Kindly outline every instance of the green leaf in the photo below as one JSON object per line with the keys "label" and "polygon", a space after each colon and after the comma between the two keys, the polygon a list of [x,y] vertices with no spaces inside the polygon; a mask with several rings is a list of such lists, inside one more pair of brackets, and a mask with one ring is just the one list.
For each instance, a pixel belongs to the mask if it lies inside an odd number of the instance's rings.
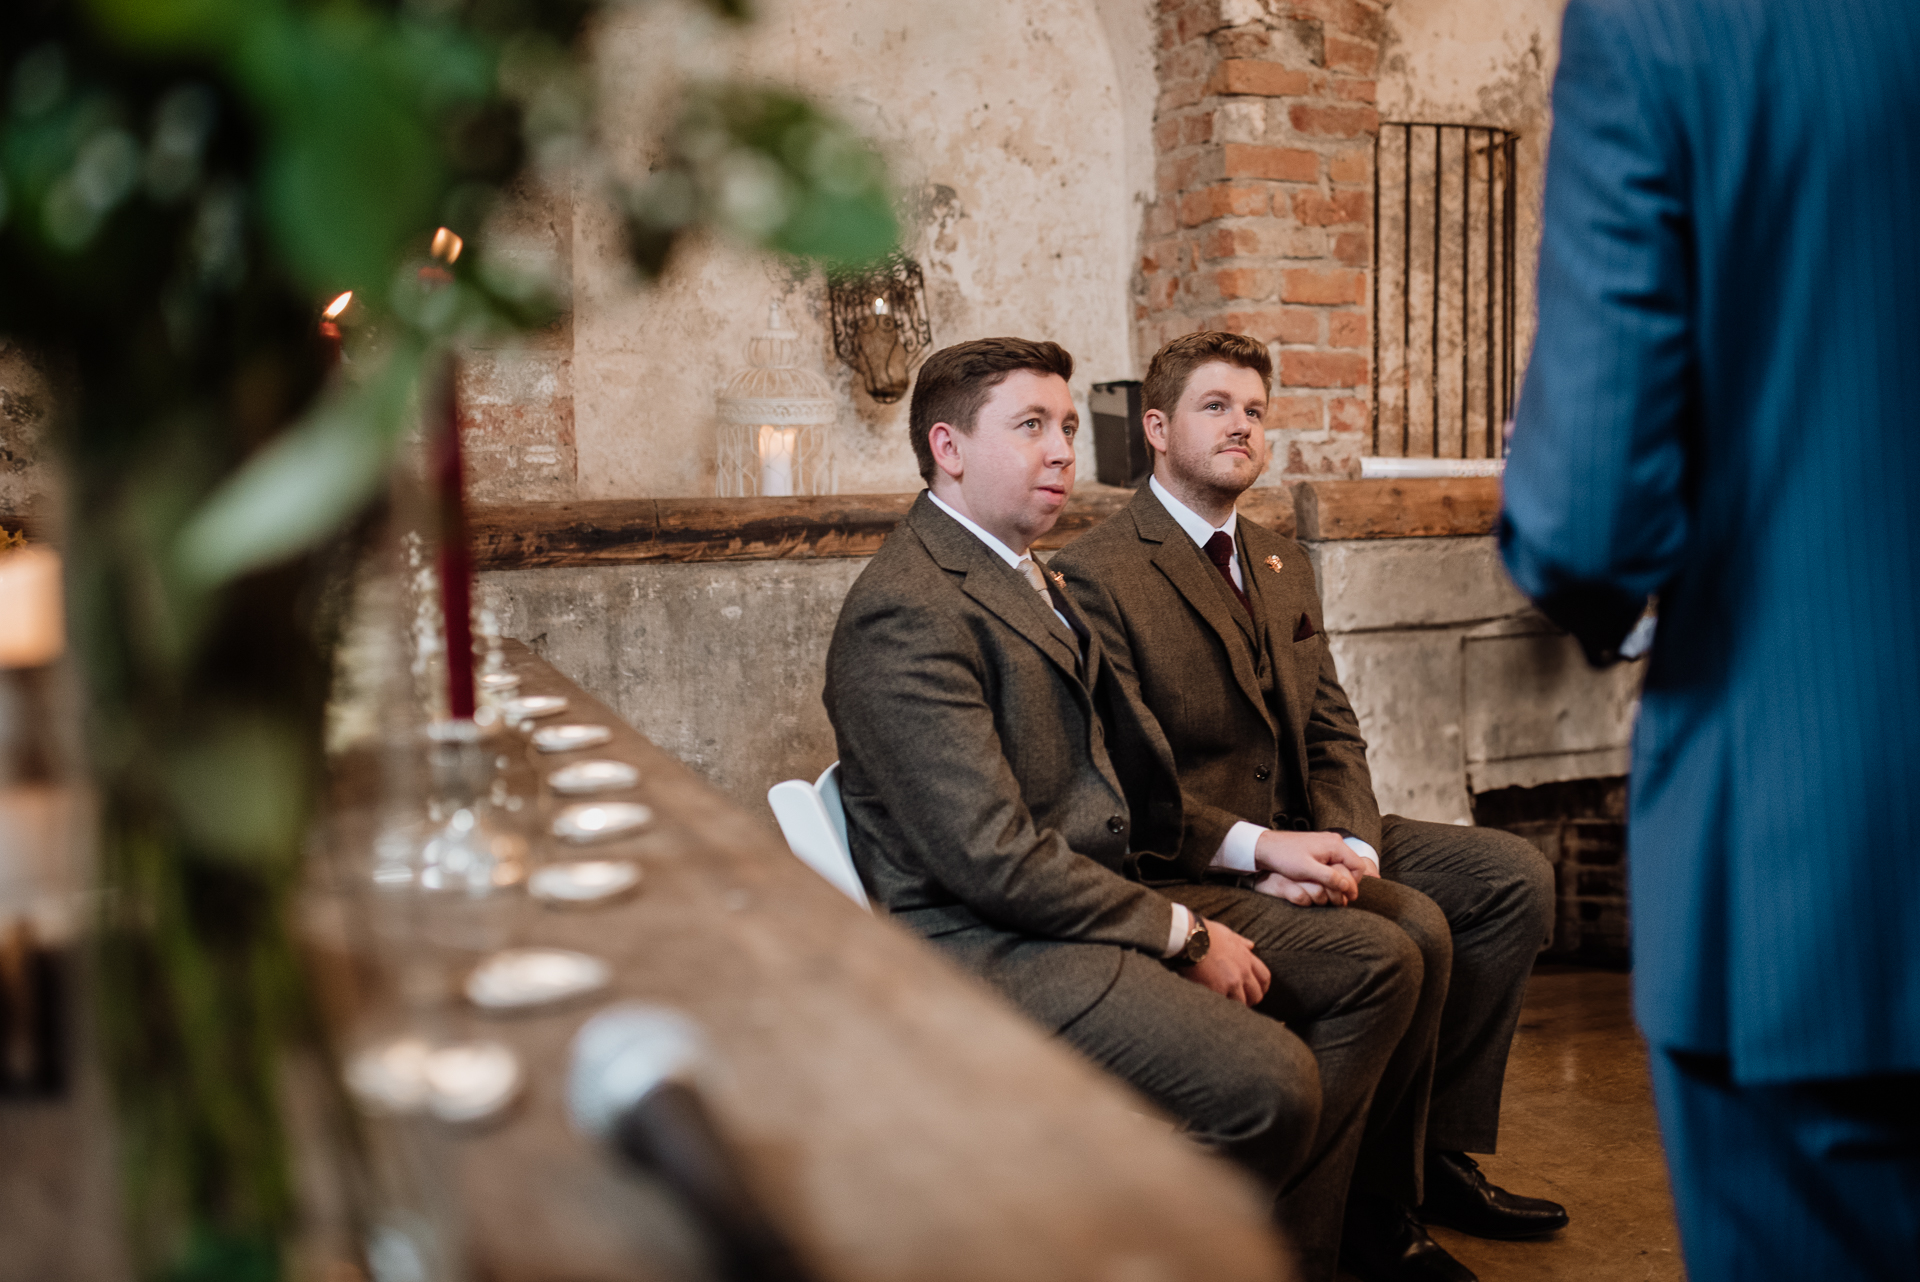
{"label": "green leaf", "polygon": [[352,17],[324,17],[258,23],[238,55],[238,73],[269,121],[260,176],[261,203],[274,237],[296,271],[317,290],[372,290],[384,284],[407,239],[429,235],[447,176],[433,118],[422,99],[446,90],[438,83],[433,94],[412,74],[414,60],[403,38],[392,29]]}
{"label": "green leaf", "polygon": [[268,0],[89,0],[88,7],[103,30],[124,45],[152,52],[213,51],[229,43],[243,26],[264,12],[277,7]]}
{"label": "green leaf", "polygon": [[245,865],[260,866],[278,878],[297,856],[308,807],[307,784],[311,766],[294,725],[257,713],[219,717],[203,728],[187,730],[166,764],[168,791],[188,840],[207,854]]}
{"label": "green leaf", "polygon": [[195,582],[212,585],[289,558],[322,541],[378,491],[407,422],[421,368],[421,353],[411,348],[396,348],[364,385],[335,388],[308,417],[261,450],[219,488],[187,526],[174,548],[184,573]]}

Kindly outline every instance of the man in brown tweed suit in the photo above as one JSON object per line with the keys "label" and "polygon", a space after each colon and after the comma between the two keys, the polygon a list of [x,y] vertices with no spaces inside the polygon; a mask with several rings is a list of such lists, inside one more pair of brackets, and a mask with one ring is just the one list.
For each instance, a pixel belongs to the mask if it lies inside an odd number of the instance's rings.
{"label": "man in brown tweed suit", "polygon": [[[996,338],[947,347],[921,368],[909,412],[915,452],[929,486],[849,591],[830,646],[824,698],[838,741],[849,844],[864,884],[895,919],[995,986],[1043,1026],[1185,1122],[1194,1138],[1231,1154],[1267,1187],[1309,1279],[1332,1280],[1345,1193],[1373,1115],[1403,1117],[1423,1106],[1439,1007],[1423,1003],[1426,962],[1410,931],[1446,942],[1445,920],[1414,891],[1354,874],[1363,862],[1345,847],[1304,852],[1283,864],[1290,879],[1342,902],[1358,895],[1375,913],[1316,914],[1209,875],[1177,848],[1141,842],[1134,828],[1147,794],[1177,791],[1172,758],[1156,745],[1076,609],[1032,560],[1030,547],[1054,522],[1072,486],[1077,415],[1068,388],[1072,359],[1055,344]],[[1115,762],[1109,739],[1145,757]],[[1120,777],[1143,781],[1131,796]]]}
{"label": "man in brown tweed suit", "polygon": [[[1424,1140],[1402,1178],[1356,1179],[1343,1260],[1366,1278],[1458,1278],[1471,1275],[1429,1239],[1411,1214],[1425,1176],[1425,1218],[1487,1237],[1520,1237],[1553,1231],[1567,1222],[1557,1204],[1515,1196],[1488,1183],[1465,1153],[1493,1151],[1506,1061],[1532,963],[1552,929],[1552,870],[1529,843],[1503,832],[1381,816],[1373,794],[1363,740],[1321,628],[1321,607],[1307,555],[1297,543],[1235,517],[1234,502],[1263,471],[1268,456],[1263,422],[1272,368],[1264,346],[1239,334],[1197,333],[1175,340],[1154,356],[1142,393],[1146,434],[1155,454],[1154,476],[1124,511],[1077,540],[1052,560],[1126,693],[1147,712],[1116,729],[1115,760],[1125,763],[1165,751],[1175,760],[1179,783],[1136,819],[1135,841],[1246,881],[1308,913],[1353,915],[1370,907],[1365,895],[1351,908],[1328,904],[1321,889],[1278,872],[1291,852],[1345,847],[1359,853],[1378,876],[1422,892],[1444,910],[1453,940]],[[1145,749],[1125,742],[1135,726],[1144,726]]]}

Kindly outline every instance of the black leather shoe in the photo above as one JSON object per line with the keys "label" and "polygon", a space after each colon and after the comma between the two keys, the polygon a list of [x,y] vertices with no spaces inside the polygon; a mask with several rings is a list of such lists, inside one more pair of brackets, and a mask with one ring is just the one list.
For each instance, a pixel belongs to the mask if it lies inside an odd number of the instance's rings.
{"label": "black leather shoe", "polygon": [[1343,1232],[1339,1265],[1365,1282],[1478,1282],[1475,1274],[1432,1240],[1424,1228],[1403,1205],[1356,1193],[1350,1197]]}
{"label": "black leather shoe", "polygon": [[1476,1237],[1505,1240],[1533,1237],[1557,1231],[1569,1224],[1568,1212],[1559,1204],[1548,1200],[1515,1195],[1490,1183],[1472,1158],[1461,1152],[1430,1151],[1425,1166],[1426,1200],[1417,1213],[1426,1223],[1439,1224]]}

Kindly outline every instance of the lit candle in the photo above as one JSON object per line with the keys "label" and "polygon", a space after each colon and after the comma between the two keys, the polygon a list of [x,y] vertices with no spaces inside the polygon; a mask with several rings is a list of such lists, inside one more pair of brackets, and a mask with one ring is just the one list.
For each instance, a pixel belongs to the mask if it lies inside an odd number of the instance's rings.
{"label": "lit candle", "polygon": [[37,668],[53,662],[65,648],[60,563],[57,555],[45,547],[30,547],[0,555],[0,668]]}
{"label": "lit candle", "polygon": [[352,301],[352,291],[346,291],[334,298],[323,311],[319,331],[328,348],[330,365],[339,363],[343,337],[340,319]]}
{"label": "lit candle", "polygon": [[759,427],[758,450],[761,462],[759,492],[763,496],[789,496],[794,494],[797,449],[800,428],[763,425]]}

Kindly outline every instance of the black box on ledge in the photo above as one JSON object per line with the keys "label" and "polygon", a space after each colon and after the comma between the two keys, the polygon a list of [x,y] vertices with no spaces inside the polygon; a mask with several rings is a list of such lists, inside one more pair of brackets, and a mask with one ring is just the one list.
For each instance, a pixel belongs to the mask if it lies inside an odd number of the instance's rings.
{"label": "black box on ledge", "polygon": [[1133,488],[1144,482],[1152,468],[1152,455],[1144,437],[1142,422],[1141,383],[1136,380],[1121,380],[1092,385],[1088,403],[1092,416],[1097,481],[1105,485]]}

